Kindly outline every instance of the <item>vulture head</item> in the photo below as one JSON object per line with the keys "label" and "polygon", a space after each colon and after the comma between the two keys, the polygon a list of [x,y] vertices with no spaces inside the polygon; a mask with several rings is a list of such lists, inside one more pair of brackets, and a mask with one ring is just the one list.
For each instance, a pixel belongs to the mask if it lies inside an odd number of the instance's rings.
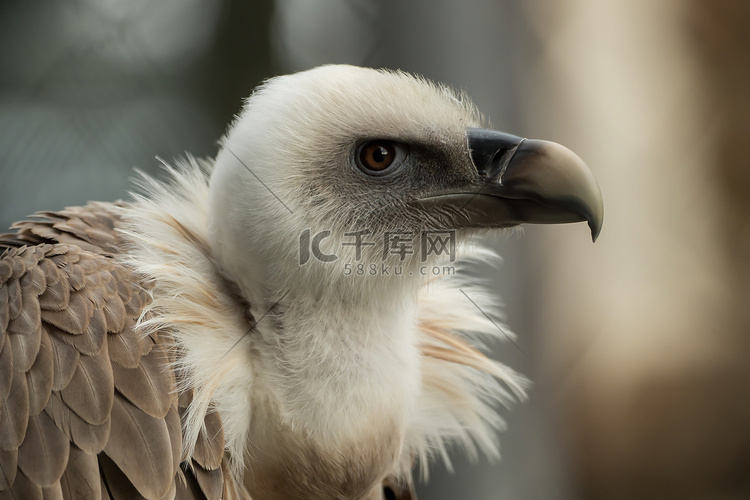
{"label": "vulture head", "polygon": [[[453,231],[459,244],[478,232],[526,223],[553,223],[587,221],[595,240],[602,225],[603,207],[597,183],[585,164],[573,152],[555,143],[527,139],[483,128],[483,118],[466,96],[403,72],[381,71],[344,65],[332,65],[269,80],[250,97],[224,139],[210,182],[210,204],[215,250],[221,265],[239,284],[252,303],[270,281],[286,289],[299,287],[300,279],[328,284],[346,277],[344,264],[400,264],[407,275],[426,262],[417,240],[426,231]],[[390,243],[404,243],[410,234],[415,243],[400,254]]]}

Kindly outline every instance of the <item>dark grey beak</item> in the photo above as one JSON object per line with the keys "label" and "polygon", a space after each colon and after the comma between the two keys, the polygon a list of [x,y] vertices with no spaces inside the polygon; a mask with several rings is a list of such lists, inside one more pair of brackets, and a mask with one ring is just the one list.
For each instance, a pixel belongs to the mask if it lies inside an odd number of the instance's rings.
{"label": "dark grey beak", "polygon": [[507,227],[525,223],[563,223],[587,221],[594,241],[600,233],[603,221],[603,203],[601,193],[594,176],[582,160],[570,150],[556,143],[538,140],[531,140],[487,129],[469,128],[467,132],[468,149],[477,174],[475,182],[468,186],[426,198],[420,201],[430,204],[441,213],[451,213],[452,220],[459,227]]}

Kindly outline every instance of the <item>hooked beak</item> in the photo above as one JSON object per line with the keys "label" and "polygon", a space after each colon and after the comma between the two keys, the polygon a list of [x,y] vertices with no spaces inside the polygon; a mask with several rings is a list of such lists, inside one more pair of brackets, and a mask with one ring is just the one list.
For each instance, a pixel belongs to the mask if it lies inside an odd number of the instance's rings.
{"label": "hooked beak", "polygon": [[420,204],[442,214],[450,214],[452,225],[459,227],[509,227],[524,223],[563,223],[587,221],[594,241],[600,233],[603,221],[603,203],[601,193],[593,174],[577,155],[563,146],[552,142],[523,138],[488,129],[467,128],[467,140],[470,156],[477,173],[476,179],[467,185],[421,199]]}

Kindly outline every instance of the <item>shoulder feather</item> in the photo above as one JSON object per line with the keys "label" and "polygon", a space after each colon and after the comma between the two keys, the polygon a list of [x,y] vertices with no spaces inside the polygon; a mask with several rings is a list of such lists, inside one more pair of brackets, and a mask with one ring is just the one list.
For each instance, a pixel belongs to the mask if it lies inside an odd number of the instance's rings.
{"label": "shoulder feather", "polygon": [[[179,485],[192,480],[200,494],[185,498],[217,498],[215,491],[223,489],[223,475],[179,466],[183,455],[182,436],[171,336],[157,328],[145,334],[136,328],[151,300],[151,284],[124,262],[125,243],[117,228],[128,206],[124,204],[94,203],[57,212],[44,212],[15,225],[16,233],[0,235],[0,444],[0,497],[7,493],[16,498],[98,499],[103,498],[174,498]],[[222,459],[223,439],[217,449],[210,437],[221,433],[221,420],[216,416],[209,427],[213,434],[200,436],[213,451],[205,454],[217,472]]]}

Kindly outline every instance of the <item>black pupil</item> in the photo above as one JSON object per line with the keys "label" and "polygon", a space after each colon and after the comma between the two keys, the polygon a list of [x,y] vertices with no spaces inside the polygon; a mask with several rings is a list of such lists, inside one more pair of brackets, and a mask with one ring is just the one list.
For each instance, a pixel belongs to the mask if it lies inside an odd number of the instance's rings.
{"label": "black pupil", "polygon": [[378,145],[374,147],[373,156],[373,160],[378,163],[381,163],[387,160],[388,154],[388,150],[384,146]]}

